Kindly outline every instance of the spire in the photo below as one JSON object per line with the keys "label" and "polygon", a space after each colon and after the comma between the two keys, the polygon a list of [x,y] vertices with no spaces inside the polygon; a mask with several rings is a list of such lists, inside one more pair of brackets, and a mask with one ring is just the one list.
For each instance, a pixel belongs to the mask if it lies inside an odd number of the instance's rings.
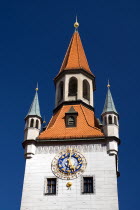
{"label": "spire", "polygon": [[76,18],[76,22],[74,23],[75,31],[72,37],[68,48],[65,56],[59,73],[60,73],[66,70],[81,69],[82,69],[93,75],[89,67],[88,63],[84,50],[80,37],[78,30],[79,24],[77,21],[77,16]]}
{"label": "spire", "polygon": [[38,83],[37,86],[35,90],[36,90],[36,91],[33,101],[31,105],[28,113],[26,117],[28,116],[35,115],[39,117],[41,117],[40,110],[39,102],[38,97]]}
{"label": "spire", "polygon": [[115,107],[113,99],[111,94],[109,80],[108,82],[108,86],[107,84],[108,89],[105,102],[104,108],[102,114],[109,112],[116,112],[114,113],[118,114]]}

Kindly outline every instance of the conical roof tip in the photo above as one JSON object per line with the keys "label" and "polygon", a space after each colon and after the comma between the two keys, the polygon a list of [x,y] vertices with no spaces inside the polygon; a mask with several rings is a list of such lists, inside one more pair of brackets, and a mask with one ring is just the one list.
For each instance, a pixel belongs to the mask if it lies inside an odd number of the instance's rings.
{"label": "conical roof tip", "polygon": [[38,95],[38,91],[37,93],[38,88],[37,86],[36,91],[33,101],[31,105],[28,113],[26,117],[28,116],[35,115],[41,117],[40,110],[39,102]]}
{"label": "conical roof tip", "polygon": [[103,111],[102,114],[109,112],[116,112],[114,113],[118,114],[115,107],[113,99],[111,93],[110,89],[110,85],[106,86],[108,87],[106,98]]}
{"label": "conical roof tip", "polygon": [[73,35],[71,39],[70,43],[65,56],[61,67],[59,73],[60,73],[66,70],[81,69],[85,70],[86,71],[92,75],[93,75],[89,67],[85,52],[80,38],[79,32],[76,30]]}

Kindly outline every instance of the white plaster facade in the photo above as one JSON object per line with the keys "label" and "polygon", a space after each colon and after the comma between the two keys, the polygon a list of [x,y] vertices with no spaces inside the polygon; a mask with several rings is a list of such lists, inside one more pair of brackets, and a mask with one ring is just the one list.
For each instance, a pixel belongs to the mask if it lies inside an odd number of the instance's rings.
{"label": "white plaster facade", "polygon": [[[56,86],[56,90],[55,107],[56,107],[61,103],[64,101],[72,101],[81,100],[87,104],[94,107],[93,92],[93,81],[88,77],[81,73],[77,74],[65,74],[61,79],[57,81]],[[68,91],[69,86],[69,82],[70,78],[71,78],[74,77],[77,79],[78,83],[77,96],[70,96],[68,95],[69,89]],[[83,81],[86,80],[87,80],[89,84],[90,88],[90,100],[88,101],[87,99],[83,98]],[[64,85],[63,89],[64,89],[63,95],[63,99],[60,101],[58,101],[59,89],[59,85],[62,81]]]}
{"label": "white plaster facade", "polygon": [[[24,141],[27,140],[34,140],[38,137],[41,127],[41,122],[40,118],[36,117],[29,117],[26,121],[25,125],[24,134]],[[32,119],[34,120],[33,127],[30,127],[30,124]],[[36,128],[36,122],[38,119],[38,128]]]}
{"label": "white plaster facade", "polygon": [[[103,129],[105,136],[114,136],[118,138],[119,138],[119,127],[118,116],[115,114],[113,114],[107,113],[103,115]],[[112,124],[109,124],[109,116],[113,117],[112,118]],[[116,117],[116,125],[114,122],[114,117]],[[106,119],[106,124],[105,121],[105,117]]]}
{"label": "white plaster facade", "polygon": [[[87,164],[86,169],[82,175],[75,179],[71,180],[72,184],[71,189],[67,190],[66,184],[68,180],[57,179],[57,195],[45,195],[45,188],[46,178],[55,177],[51,169],[51,163],[56,154],[61,150],[68,148],[70,146],[67,144],[58,144],[60,145],[54,143],[50,145],[48,144],[40,146],[37,146],[35,153],[32,158],[26,160],[25,174],[23,188],[22,201],[20,210],[72,210],[70,209],[79,210],[119,210],[118,203],[117,183],[116,172],[116,164],[115,155],[110,156],[107,152],[107,145],[99,143],[100,144],[95,144],[91,143],[86,143],[77,145],[73,143],[70,143],[71,147],[77,149],[86,158]],[[94,193],[88,194],[82,194],[83,176],[93,176],[94,180]]]}

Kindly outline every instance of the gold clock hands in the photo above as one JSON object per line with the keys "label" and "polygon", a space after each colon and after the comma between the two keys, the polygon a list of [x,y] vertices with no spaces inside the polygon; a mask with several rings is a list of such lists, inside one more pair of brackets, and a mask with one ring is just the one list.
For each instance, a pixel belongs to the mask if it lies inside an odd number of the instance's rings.
{"label": "gold clock hands", "polygon": [[69,154],[68,163],[69,168],[71,168],[71,163],[72,165],[71,160],[71,150],[69,150]]}
{"label": "gold clock hands", "polygon": [[70,161],[71,159],[71,148],[70,150]]}
{"label": "gold clock hands", "polygon": [[75,167],[72,163],[71,154],[72,150],[70,148],[70,155],[68,160],[69,164],[69,168],[74,171],[75,169]]}

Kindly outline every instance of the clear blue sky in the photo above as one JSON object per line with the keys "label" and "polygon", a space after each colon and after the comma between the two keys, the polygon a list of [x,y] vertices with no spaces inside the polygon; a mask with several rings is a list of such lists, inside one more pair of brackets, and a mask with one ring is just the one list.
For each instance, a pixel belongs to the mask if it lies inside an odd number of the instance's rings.
{"label": "clear blue sky", "polygon": [[61,0],[57,1],[37,0],[26,0],[22,1],[14,0],[5,0],[0,2],[0,85],[1,95],[0,106],[1,128],[1,149],[0,156],[1,162],[0,185],[0,210],[19,210],[24,172],[24,161],[22,145],[24,126],[24,118],[27,113],[33,98],[37,81],[39,84],[39,97],[42,116],[45,115],[47,122],[50,119],[54,105],[55,90],[53,80],[59,70],[66,50],[74,30],[73,25],[77,13],[80,24],[79,30],[91,70],[96,76],[96,83],[95,104],[96,116],[99,117],[102,111],[105,99],[106,91],[106,85],[109,77],[111,84],[111,90],[117,110],[120,115],[120,137],[122,141],[119,154],[119,167],[121,175],[118,181],[120,210],[140,210],[140,204],[139,198],[140,184],[139,150],[140,146],[139,131],[139,119],[140,101],[139,97],[140,63],[140,1],[136,0],[91,0],[67,1]]}

